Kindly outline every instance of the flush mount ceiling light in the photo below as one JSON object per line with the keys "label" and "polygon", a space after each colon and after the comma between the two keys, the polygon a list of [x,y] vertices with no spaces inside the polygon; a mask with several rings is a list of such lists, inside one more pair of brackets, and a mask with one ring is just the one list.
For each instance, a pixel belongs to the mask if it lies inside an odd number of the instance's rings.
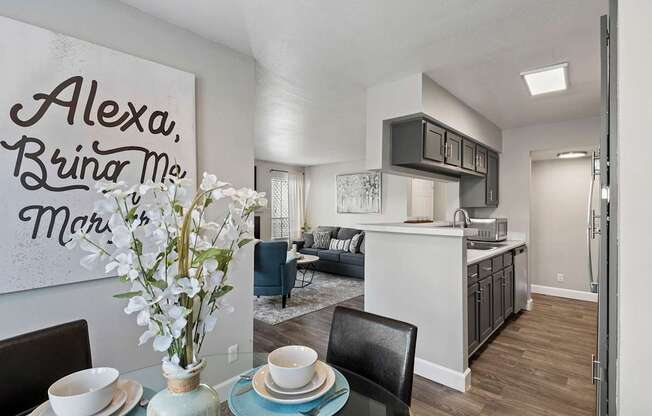
{"label": "flush mount ceiling light", "polygon": [[563,91],[568,89],[568,63],[563,63],[524,72],[520,74],[528,88],[531,95],[535,96],[555,92]]}
{"label": "flush mount ceiling light", "polygon": [[570,159],[586,157],[589,154],[585,151],[565,151],[567,152],[562,152],[557,154],[558,159]]}

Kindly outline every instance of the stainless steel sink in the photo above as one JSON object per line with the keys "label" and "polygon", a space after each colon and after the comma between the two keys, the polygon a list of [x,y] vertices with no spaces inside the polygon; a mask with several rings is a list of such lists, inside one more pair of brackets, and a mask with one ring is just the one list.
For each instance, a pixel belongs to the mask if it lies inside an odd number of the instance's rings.
{"label": "stainless steel sink", "polygon": [[473,241],[468,240],[467,243],[467,249],[474,250],[491,250],[499,248],[505,245],[504,243],[483,242]]}

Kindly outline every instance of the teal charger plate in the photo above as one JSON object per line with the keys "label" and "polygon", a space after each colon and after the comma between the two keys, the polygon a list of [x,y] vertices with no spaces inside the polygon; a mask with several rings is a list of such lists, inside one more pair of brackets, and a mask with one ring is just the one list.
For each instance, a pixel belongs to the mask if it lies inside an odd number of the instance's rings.
{"label": "teal charger plate", "polygon": [[[238,396],[234,393],[251,383],[245,380],[238,380],[232,387],[229,393],[228,400],[229,410],[236,416],[242,416],[263,415],[268,416],[297,415],[299,411],[306,411],[316,406],[323,397],[307,403],[292,405],[286,405],[271,402],[261,397],[253,390]],[[348,381],[337,369],[333,368],[336,377],[335,382],[329,393],[338,389],[343,388],[349,389],[347,393],[330,402],[321,409],[320,416],[332,416],[342,409],[347,402],[350,394],[350,389]]]}

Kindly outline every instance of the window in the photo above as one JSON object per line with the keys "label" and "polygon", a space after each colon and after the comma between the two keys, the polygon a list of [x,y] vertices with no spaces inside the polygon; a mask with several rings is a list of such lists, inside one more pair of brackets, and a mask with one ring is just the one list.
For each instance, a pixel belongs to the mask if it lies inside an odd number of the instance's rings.
{"label": "window", "polygon": [[271,235],[272,239],[289,239],[289,180],[287,172],[271,171]]}

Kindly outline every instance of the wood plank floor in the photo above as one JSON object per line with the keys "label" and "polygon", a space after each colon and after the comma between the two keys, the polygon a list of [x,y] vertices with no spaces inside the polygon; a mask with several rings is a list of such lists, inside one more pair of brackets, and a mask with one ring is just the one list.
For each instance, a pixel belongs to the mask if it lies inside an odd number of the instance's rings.
{"label": "wood plank floor", "polygon": [[[413,390],[412,411],[415,416],[456,416],[479,415],[587,416],[595,414],[595,390],[590,381],[591,373],[590,359],[595,350],[597,309],[595,303],[538,295],[533,295],[535,309],[509,321],[506,325],[471,362],[472,389],[464,394],[416,376]],[[256,351],[270,351],[280,346],[296,343],[311,346],[323,359],[325,355],[334,306],[329,307],[273,326],[259,321],[254,321],[254,347]],[[358,309],[363,309],[363,296],[339,304]]]}

